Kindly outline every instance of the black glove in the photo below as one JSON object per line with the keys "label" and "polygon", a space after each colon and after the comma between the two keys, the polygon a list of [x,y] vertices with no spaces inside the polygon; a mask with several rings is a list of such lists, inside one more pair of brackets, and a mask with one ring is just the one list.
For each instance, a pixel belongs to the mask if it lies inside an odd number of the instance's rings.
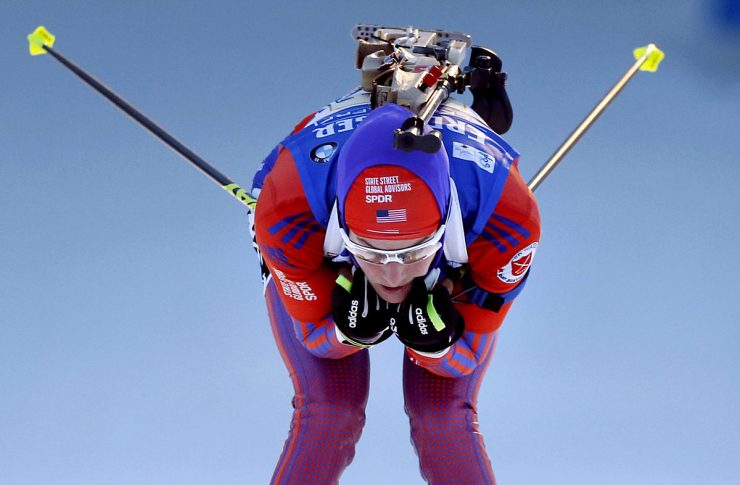
{"label": "black glove", "polygon": [[400,341],[406,346],[414,350],[430,353],[439,352],[453,345],[460,337],[464,330],[464,319],[452,302],[449,292],[443,285],[438,284],[434,286],[432,290],[428,290],[423,278],[415,278],[410,293],[406,300],[401,306],[400,315],[393,329]]}
{"label": "black glove", "polygon": [[[352,282],[345,276],[340,274],[332,294],[332,314],[336,325],[339,330],[346,338],[345,343],[361,346],[370,346],[381,342],[393,334],[389,327],[391,319],[395,317],[395,312],[391,310],[389,304],[380,298],[367,280],[364,274],[359,268],[354,268]],[[397,305],[393,305],[393,309],[397,309]]]}

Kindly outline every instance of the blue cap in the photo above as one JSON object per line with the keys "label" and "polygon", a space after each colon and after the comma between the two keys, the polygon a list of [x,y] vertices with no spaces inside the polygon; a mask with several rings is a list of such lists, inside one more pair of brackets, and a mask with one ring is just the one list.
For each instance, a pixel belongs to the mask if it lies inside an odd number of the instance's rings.
{"label": "blue cap", "polygon": [[[349,228],[361,236],[382,239],[411,239],[433,233],[446,218],[450,194],[450,172],[448,156],[443,146],[435,153],[420,151],[407,152],[394,148],[394,133],[413,113],[406,108],[395,104],[386,104],[372,111],[354,131],[339,152],[337,166],[337,192],[340,220],[345,228]],[[431,128],[425,126],[425,133],[432,132]]]}

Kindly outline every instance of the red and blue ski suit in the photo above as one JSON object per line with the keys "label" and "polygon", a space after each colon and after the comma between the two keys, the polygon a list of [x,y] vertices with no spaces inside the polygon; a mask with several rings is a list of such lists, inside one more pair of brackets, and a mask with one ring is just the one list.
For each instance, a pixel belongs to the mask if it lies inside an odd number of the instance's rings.
{"label": "red and blue ski suit", "polygon": [[[331,295],[339,267],[325,252],[324,243],[334,191],[333,164],[343,142],[370,110],[367,93],[353,92],[303,120],[269,155],[254,178],[253,193],[259,195],[254,220],[256,240],[263,262],[267,304],[274,336],[295,388],[294,413],[289,434],[271,483],[337,483],[341,474],[354,457],[354,448],[364,425],[369,386],[369,350],[339,342],[331,315]],[[537,203],[518,172],[518,154],[469,108],[450,100],[436,112],[429,124],[440,131],[448,154],[464,222],[467,262],[448,264],[465,270],[452,293],[465,322],[465,333],[441,358],[421,355],[407,348],[403,361],[403,386],[406,410],[423,477],[431,483],[477,484],[496,483],[478,426],[476,403],[479,389],[493,352],[499,329],[513,301],[524,286],[541,231]]]}

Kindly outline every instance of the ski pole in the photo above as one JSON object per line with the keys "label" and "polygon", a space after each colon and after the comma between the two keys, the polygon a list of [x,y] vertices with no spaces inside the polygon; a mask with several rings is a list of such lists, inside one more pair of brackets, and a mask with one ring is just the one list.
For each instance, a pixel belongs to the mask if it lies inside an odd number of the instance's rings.
{"label": "ski pole", "polygon": [[63,65],[145,128],[228,192],[239,201],[248,207],[250,211],[256,207],[256,199],[250,195],[240,186],[231,180],[139,111],[115,93],[53,48],[55,36],[46,30],[43,26],[39,26],[34,32],[28,35],[29,47],[32,56],[48,53]]}
{"label": "ski pole", "polygon": [[528,182],[528,186],[531,191],[535,190],[596,120],[603,111],[626,85],[638,70],[655,72],[664,57],[664,53],[653,44],[635,49],[633,53],[636,60],[635,62],[580,124],[539,170],[533,178]]}

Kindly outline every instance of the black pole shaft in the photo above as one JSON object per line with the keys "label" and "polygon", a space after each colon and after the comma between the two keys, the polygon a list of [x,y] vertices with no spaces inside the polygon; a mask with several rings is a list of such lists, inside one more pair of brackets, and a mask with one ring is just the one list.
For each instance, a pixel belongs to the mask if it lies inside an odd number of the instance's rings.
{"label": "black pole shaft", "polygon": [[243,203],[251,202],[253,199],[244,192],[244,190],[175,138],[115,93],[57,51],[44,44],[44,49],[56,59],[94,89],[113,103],[128,115],[147,129],[163,142],[187,160],[207,176],[228,191]]}

